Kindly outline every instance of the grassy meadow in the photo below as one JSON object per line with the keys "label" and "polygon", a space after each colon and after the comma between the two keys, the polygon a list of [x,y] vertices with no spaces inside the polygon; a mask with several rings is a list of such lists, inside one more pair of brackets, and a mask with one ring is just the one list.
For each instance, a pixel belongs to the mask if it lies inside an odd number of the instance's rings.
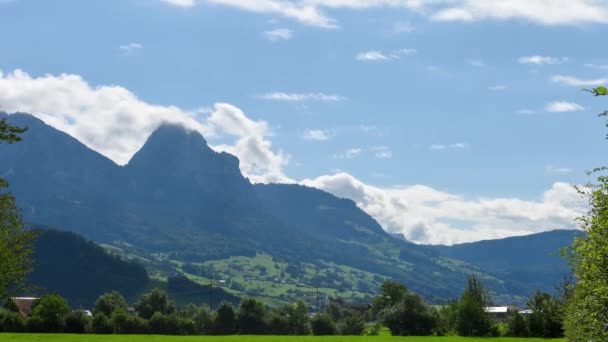
{"label": "grassy meadow", "polygon": [[23,342],[121,342],[142,341],[149,342],[195,342],[199,341],[220,342],[281,342],[285,341],[290,342],[323,342],[325,341],[336,342],[358,341],[363,342],[369,341],[380,342],[470,342],[479,341],[490,342],[494,341],[499,342],[534,342],[549,341],[562,342],[566,339],[546,339],[524,338],[481,338],[451,337],[402,337],[380,336],[194,336],[190,337],[178,336],[136,335],[79,335],[57,334],[0,334],[0,341]]}

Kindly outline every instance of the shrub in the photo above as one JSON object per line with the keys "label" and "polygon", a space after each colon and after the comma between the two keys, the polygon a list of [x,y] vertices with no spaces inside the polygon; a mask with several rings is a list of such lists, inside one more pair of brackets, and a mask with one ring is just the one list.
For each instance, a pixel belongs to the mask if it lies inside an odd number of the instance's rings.
{"label": "shrub", "polygon": [[393,336],[423,336],[432,335],[436,329],[438,322],[438,316],[435,310],[426,305],[418,295],[411,293],[406,293],[397,304],[384,311],[384,323],[390,330]]}
{"label": "shrub", "polygon": [[354,313],[343,320],[339,325],[339,330],[341,335],[351,335],[358,336],[362,334],[365,328],[365,323],[362,318],[360,314]]}
{"label": "shrub", "polygon": [[147,333],[148,327],[147,322],[143,319],[139,317],[129,314],[123,310],[117,310],[112,314],[111,321],[113,328],[113,332],[117,334],[143,334]]}
{"label": "shrub", "polygon": [[175,335],[179,334],[180,330],[180,322],[178,317],[174,314],[169,315],[165,315],[159,312],[155,312],[149,321],[149,328],[150,332],[154,334],[167,335]]}
{"label": "shrub", "polygon": [[112,334],[113,330],[112,322],[111,321],[109,317],[102,313],[96,313],[93,318],[92,323],[92,332],[96,334]]}
{"label": "shrub", "polygon": [[335,323],[328,314],[317,314],[311,321],[311,326],[313,335],[319,335],[317,336],[326,335],[337,335],[338,331]]}
{"label": "shrub", "polygon": [[81,334],[90,332],[91,328],[92,319],[82,311],[73,311],[65,317],[65,332],[72,333],[77,333]]}
{"label": "shrub", "polygon": [[59,295],[55,294],[49,294],[42,297],[38,303],[34,307],[30,318],[40,319],[42,326],[43,332],[61,332],[65,327],[65,318],[70,311],[69,305],[65,299]]}
{"label": "shrub", "polygon": [[126,301],[122,295],[116,291],[112,291],[114,292],[104,294],[98,298],[95,304],[95,313],[102,313],[109,317],[111,316],[114,311],[118,309],[122,309],[127,310],[127,305]]}

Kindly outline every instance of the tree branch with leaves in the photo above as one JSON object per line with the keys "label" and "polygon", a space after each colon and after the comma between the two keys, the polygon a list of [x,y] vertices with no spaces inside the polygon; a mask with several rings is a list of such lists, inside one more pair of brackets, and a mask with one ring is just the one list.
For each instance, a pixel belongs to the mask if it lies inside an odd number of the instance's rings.
{"label": "tree branch with leaves", "polygon": [[[0,299],[7,297],[11,292],[18,289],[23,286],[27,275],[31,270],[33,262],[31,258],[34,236],[32,232],[26,229],[18,209],[16,206],[14,197],[8,190],[8,182],[0,177]],[[7,143],[11,144],[22,140],[21,135],[28,129],[11,125],[4,119],[0,119],[0,143]]]}

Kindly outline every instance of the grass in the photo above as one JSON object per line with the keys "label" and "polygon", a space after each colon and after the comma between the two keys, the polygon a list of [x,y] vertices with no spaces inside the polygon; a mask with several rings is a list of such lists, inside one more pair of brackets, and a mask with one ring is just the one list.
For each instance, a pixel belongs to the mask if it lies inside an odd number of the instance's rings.
{"label": "grass", "polygon": [[325,337],[305,336],[198,336],[188,337],[168,336],[146,335],[91,335],[41,334],[0,334],[0,341],[21,342],[126,342],[134,341],[159,342],[195,342],[199,341],[224,342],[254,342],[259,341],[280,342],[284,341],[291,342],[322,342],[326,341],[335,342],[357,341],[390,342],[468,342],[480,341],[489,342],[495,341],[498,342],[539,342],[544,341],[565,342],[565,339],[537,339],[529,338],[525,339],[517,338],[475,338],[453,337],[401,337],[379,336],[329,336]]}

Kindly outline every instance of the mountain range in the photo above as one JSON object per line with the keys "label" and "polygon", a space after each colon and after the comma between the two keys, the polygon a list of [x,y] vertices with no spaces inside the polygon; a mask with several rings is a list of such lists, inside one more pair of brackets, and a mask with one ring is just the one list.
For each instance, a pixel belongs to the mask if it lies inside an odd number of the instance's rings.
{"label": "mountain range", "polygon": [[[505,240],[503,251],[488,243],[444,247],[415,245],[386,233],[382,227],[351,200],[339,198],[321,190],[292,184],[253,184],[239,171],[239,160],[234,156],[212,150],[200,134],[175,125],[164,125],[158,128],[126,165],[121,166],[87,147],[69,135],[53,128],[30,114],[0,114],[0,118],[7,118],[12,124],[29,127],[21,143],[0,146],[0,177],[8,179],[24,218],[31,224],[55,227],[75,232],[102,245],[108,250],[144,264],[153,277],[166,280],[168,275],[179,271],[200,284],[215,278],[226,278],[234,295],[253,295],[270,300],[289,300],[303,295],[302,285],[322,288],[322,293],[364,299],[373,295],[375,289],[385,278],[399,281],[434,302],[459,296],[468,273],[478,273],[497,297],[505,301],[528,296],[535,287],[546,288],[556,282],[555,275],[565,270],[565,262],[557,257],[550,259],[541,257],[536,274],[530,260],[512,259],[513,263],[500,263],[501,258],[512,258],[514,247],[529,240]],[[547,248],[539,250],[532,245],[523,249],[530,255],[561,248],[571,244],[572,233],[555,232],[560,237],[552,240],[540,236],[538,241]],[[556,271],[544,272],[547,267]]]}

